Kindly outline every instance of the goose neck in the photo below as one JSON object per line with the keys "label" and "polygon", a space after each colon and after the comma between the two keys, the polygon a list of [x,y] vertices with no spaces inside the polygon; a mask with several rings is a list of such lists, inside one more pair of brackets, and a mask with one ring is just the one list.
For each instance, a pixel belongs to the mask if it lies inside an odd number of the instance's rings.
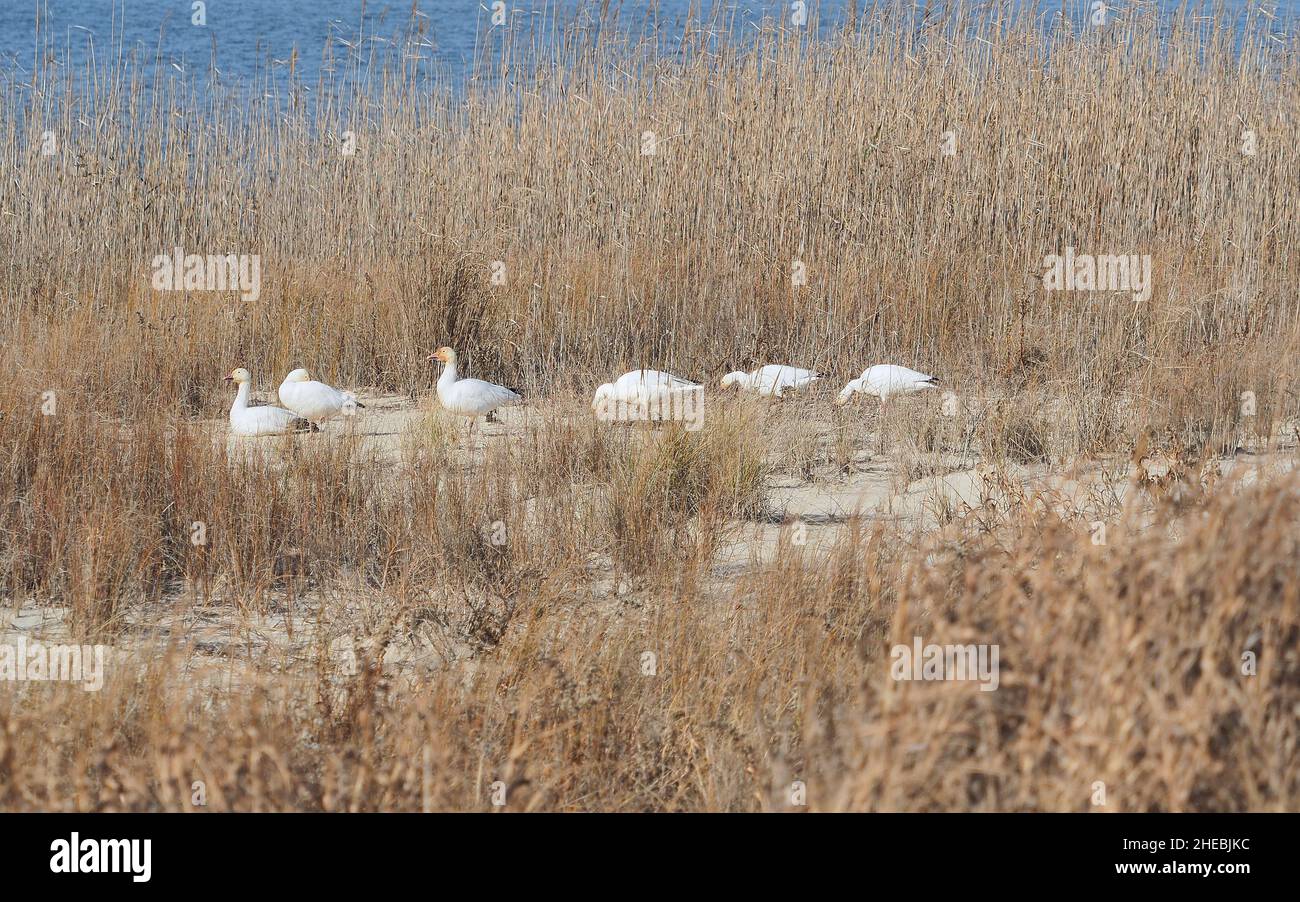
{"label": "goose neck", "polygon": [[236,396],[231,408],[232,412],[246,409],[248,405],[248,401],[250,392],[250,384],[247,382],[243,382],[238,385]]}
{"label": "goose neck", "polygon": [[437,383],[437,387],[440,392],[446,391],[457,381],[458,377],[456,360],[453,358],[446,363],[442,373]]}

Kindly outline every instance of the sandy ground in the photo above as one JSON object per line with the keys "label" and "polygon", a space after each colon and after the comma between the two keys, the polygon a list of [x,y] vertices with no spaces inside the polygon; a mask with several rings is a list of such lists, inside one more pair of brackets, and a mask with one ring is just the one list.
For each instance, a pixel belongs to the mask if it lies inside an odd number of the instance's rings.
{"label": "sandy ground", "polygon": [[[933,455],[930,475],[912,481],[901,476],[894,456],[880,452],[872,436],[871,452],[860,451],[848,469],[823,466],[806,477],[781,473],[769,479],[770,517],[764,522],[735,524],[714,565],[712,587],[723,590],[748,570],[772,558],[781,542],[796,542],[812,553],[827,550],[855,516],[865,521],[884,521],[919,534],[938,526],[945,512],[1008,503],[1017,491],[1049,496],[1056,509],[1084,520],[1105,501],[1122,503],[1133,488],[1133,464],[1125,459],[1092,459],[1069,468],[1044,464],[993,469],[969,455]],[[233,605],[202,608],[167,605],[137,613],[115,648],[109,650],[110,667],[148,659],[163,642],[182,658],[197,687],[214,688],[257,679],[311,677],[319,643],[324,640],[339,674],[351,673],[382,615],[383,600],[369,586],[338,583],[309,596],[275,596],[258,612],[235,610]],[[358,458],[384,464],[400,463],[411,431],[423,427],[436,401],[389,395],[360,394],[364,408],[355,417],[326,423],[321,433],[293,437],[243,438],[229,435],[224,419],[209,422],[214,441],[224,442],[232,460],[247,455],[283,456],[292,444],[346,439],[359,441]],[[385,669],[415,677],[431,668],[472,665],[468,650],[437,648],[418,634],[393,641],[385,651]],[[70,641],[62,608],[26,607],[0,611],[0,643]],[[471,446],[460,432],[458,459],[471,468],[493,442],[511,441],[540,416],[555,416],[558,411],[521,408],[500,410],[500,422],[476,426]],[[1286,450],[1210,462],[1213,474],[1251,481],[1291,471],[1295,455]],[[592,589],[615,600],[627,590],[610,576],[595,579]],[[1158,479],[1169,463],[1156,458],[1144,465]],[[816,424],[820,442],[829,444],[834,424]],[[590,415],[576,403],[560,415]],[[323,640],[316,629],[321,614],[328,625]]]}

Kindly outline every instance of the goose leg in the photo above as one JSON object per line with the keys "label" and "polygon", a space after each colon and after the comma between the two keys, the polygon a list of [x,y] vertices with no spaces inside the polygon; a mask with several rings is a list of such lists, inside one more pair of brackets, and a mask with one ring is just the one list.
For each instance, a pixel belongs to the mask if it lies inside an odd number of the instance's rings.
{"label": "goose leg", "polygon": [[877,431],[880,456],[884,456],[886,451],[885,444],[885,427],[887,407],[885,398],[881,396],[877,419]]}

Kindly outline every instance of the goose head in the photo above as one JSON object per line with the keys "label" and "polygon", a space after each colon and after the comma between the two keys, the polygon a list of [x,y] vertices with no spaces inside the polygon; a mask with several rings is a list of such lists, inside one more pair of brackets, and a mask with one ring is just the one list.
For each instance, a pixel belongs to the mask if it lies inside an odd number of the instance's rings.
{"label": "goose head", "polygon": [[593,410],[599,411],[604,403],[614,394],[614,387],[612,383],[604,383],[596,390],[592,405]]}
{"label": "goose head", "polygon": [[855,393],[861,390],[861,380],[851,380],[839,394],[836,401],[837,406],[843,406],[849,403]]}
{"label": "goose head", "polygon": [[428,359],[432,361],[435,360],[444,364],[453,364],[456,360],[456,352],[449,347],[443,346],[433,352]]}
{"label": "goose head", "polygon": [[288,383],[311,381],[308,371],[304,368],[293,369],[285,378],[283,382]]}
{"label": "goose head", "polygon": [[230,382],[237,384],[241,384],[251,382],[251,373],[246,369],[241,367],[233,370],[225,376],[223,381]]}
{"label": "goose head", "polygon": [[737,371],[731,372],[723,376],[721,380],[721,387],[726,388],[733,386],[744,386],[749,380],[749,374]]}

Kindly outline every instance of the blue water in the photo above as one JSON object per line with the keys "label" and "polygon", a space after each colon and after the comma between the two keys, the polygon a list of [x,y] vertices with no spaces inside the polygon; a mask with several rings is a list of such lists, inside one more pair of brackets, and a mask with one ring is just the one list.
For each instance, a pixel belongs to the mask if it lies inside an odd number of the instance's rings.
{"label": "blue water", "polygon": [[[414,0],[395,0],[206,0],[204,24],[196,25],[193,0],[0,0],[0,70],[20,78],[31,71],[38,51],[80,66],[93,56],[97,63],[107,63],[121,49],[151,63],[156,60],[186,74],[215,71],[225,81],[293,74],[307,83],[358,60],[396,51],[408,65],[460,80],[475,61],[499,52],[503,27],[493,25],[493,0]],[[656,47],[670,54],[690,15],[723,23],[724,31],[742,36],[763,20],[788,22],[793,13],[789,2],[722,2],[682,0],[592,2],[588,0],[505,0],[507,20],[516,32],[545,46],[568,27],[616,29],[635,39],[648,25],[657,28]],[[1076,31],[1086,27],[1089,0],[1002,0],[996,3],[965,3],[967,9],[1005,9],[1017,2],[1033,4],[1049,23],[1062,13]],[[824,32],[842,26],[851,3],[862,20],[873,0],[806,0],[809,20]],[[1263,7],[1278,14],[1276,30],[1288,30],[1300,0],[1268,0]],[[1261,5],[1259,0],[1221,0],[1229,18]],[[1173,10],[1180,0],[1150,0],[1144,5]],[[1119,12],[1137,5],[1136,0],[1112,0]],[[944,0],[922,1],[921,9],[941,7]],[[1192,0],[1192,5],[1213,9],[1211,0]]]}

